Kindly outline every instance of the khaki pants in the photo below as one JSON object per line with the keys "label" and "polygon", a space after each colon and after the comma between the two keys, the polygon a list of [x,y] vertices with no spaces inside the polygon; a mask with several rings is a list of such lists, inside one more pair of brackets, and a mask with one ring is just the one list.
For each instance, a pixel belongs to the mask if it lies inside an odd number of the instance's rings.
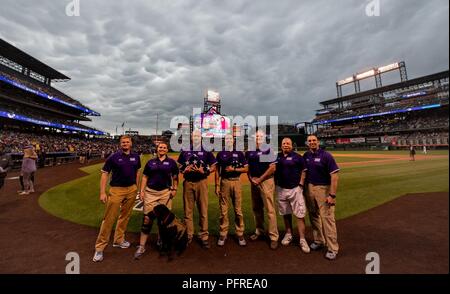
{"label": "khaki pants", "polygon": [[194,232],[193,218],[194,210],[194,204],[197,203],[197,208],[199,212],[199,225],[200,229],[199,233],[201,240],[208,240],[209,236],[208,227],[208,188],[207,179],[196,182],[192,182],[185,180],[183,183],[183,194],[184,214],[185,214],[184,218],[187,228],[188,237],[192,239]]}
{"label": "khaki pants", "polygon": [[274,194],[275,186],[273,178],[269,178],[257,186],[251,184],[251,191],[252,203],[253,211],[256,225],[256,229],[260,234],[264,233],[264,208],[265,206],[268,218],[268,224],[269,236],[272,241],[278,241],[279,235],[277,225],[277,218],[276,214],[274,198]]}
{"label": "khaki pants", "polygon": [[101,225],[100,230],[95,246],[96,251],[103,251],[107,245],[109,241],[113,225],[118,215],[119,215],[114,236],[114,243],[120,244],[124,241],[125,233],[135,200],[138,186],[134,185],[129,187],[111,187],[109,192],[110,192],[106,206],[103,220]]}
{"label": "khaki pants", "polygon": [[244,223],[242,209],[241,205],[242,203],[242,199],[241,184],[239,178],[231,180],[227,179],[222,179],[220,185],[219,205],[220,211],[220,225],[219,232],[220,236],[226,237],[228,233],[229,225],[228,211],[231,199],[232,204],[234,208],[235,218],[235,232],[238,237],[243,236],[244,232]]}
{"label": "khaki pants", "polygon": [[335,206],[326,205],[326,199],[329,193],[329,186],[317,185],[309,184],[306,192],[306,196],[309,210],[310,219],[313,231],[314,241],[317,243],[326,245],[329,251],[337,253],[339,249],[339,246],[337,240],[337,233],[335,217]]}
{"label": "khaki pants", "polygon": [[144,192],[143,199],[144,206],[143,210],[144,214],[148,214],[149,212],[153,211],[154,207],[160,204],[166,205],[171,211],[172,207],[172,200],[168,200],[170,199],[170,191],[171,190],[167,189],[160,191],[154,190],[147,187],[146,187]]}

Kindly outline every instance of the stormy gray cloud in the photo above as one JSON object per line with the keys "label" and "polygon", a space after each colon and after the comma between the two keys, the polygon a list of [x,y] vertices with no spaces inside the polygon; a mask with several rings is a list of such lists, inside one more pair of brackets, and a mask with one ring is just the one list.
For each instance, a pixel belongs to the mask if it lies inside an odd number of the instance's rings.
{"label": "stormy gray cloud", "polygon": [[[449,2],[445,0],[379,0],[381,16],[366,16],[366,6],[370,1],[361,0],[325,1],[282,0],[278,1],[200,1],[196,0],[152,1],[118,1],[80,0],[80,16],[66,16],[66,6],[73,0],[3,0],[0,12],[0,37],[73,78],[70,82],[54,86],[102,114],[89,125],[114,133],[116,128],[126,121],[126,127],[148,134],[155,133],[156,115],[159,114],[159,130],[167,129],[171,118],[177,115],[189,115],[194,107],[201,107],[205,88],[217,89],[223,97],[222,112],[231,115],[278,115],[280,121],[299,122],[311,120],[321,101],[335,97],[335,82],[361,70],[405,60],[410,78],[449,69]],[[396,81],[399,77],[390,75],[386,81]],[[362,85],[367,88],[372,86],[371,81]]]}

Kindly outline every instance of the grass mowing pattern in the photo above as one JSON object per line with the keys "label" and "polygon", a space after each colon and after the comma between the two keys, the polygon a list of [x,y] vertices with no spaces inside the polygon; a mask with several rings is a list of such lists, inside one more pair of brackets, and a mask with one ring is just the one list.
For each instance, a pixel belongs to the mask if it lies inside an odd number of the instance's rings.
{"label": "grass mowing pattern", "polygon": [[[338,201],[336,213],[338,219],[342,219],[374,207],[408,193],[449,191],[449,158],[434,158],[430,154],[429,159],[414,162],[406,161],[397,161],[374,165],[345,167],[341,169],[338,191]],[[90,175],[54,187],[44,193],[39,199],[39,203],[43,209],[55,216],[77,223],[95,227],[100,225],[104,209],[104,205],[98,200],[100,171],[102,164],[81,168]],[[214,192],[214,185],[209,185],[209,229],[211,234],[218,234],[219,216],[218,199]],[[243,210],[246,228],[246,232],[252,232],[254,228],[253,216],[251,207],[250,188],[248,184],[243,186]],[[174,213],[180,217],[183,217],[182,190],[182,182],[180,184],[177,195],[174,200]],[[139,232],[142,220],[142,214],[138,212],[133,212],[129,225],[128,230],[134,232]],[[336,157],[338,162],[368,161],[359,157]],[[230,233],[234,233],[234,215],[230,208],[229,216],[230,220]],[[367,153],[392,154],[401,154],[405,156],[405,152],[381,152],[359,152],[363,154]],[[283,228],[282,218],[278,217],[279,228]],[[448,155],[448,152],[433,152],[431,154]],[[198,225],[198,216],[196,210],[194,224]],[[148,156],[141,160],[146,163]]]}

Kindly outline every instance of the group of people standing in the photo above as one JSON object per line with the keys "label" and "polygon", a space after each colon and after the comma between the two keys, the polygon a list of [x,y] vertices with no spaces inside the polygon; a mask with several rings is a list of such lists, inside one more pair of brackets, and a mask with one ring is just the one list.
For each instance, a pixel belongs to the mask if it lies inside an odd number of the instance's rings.
{"label": "group of people standing", "polygon": [[[183,175],[183,195],[184,215],[189,245],[194,239],[194,223],[193,214],[196,205],[199,213],[199,223],[198,238],[202,247],[206,249],[210,248],[208,225],[208,176],[214,173],[215,185],[215,193],[218,197],[220,210],[218,246],[225,246],[230,225],[228,211],[233,205],[235,233],[239,246],[246,246],[247,242],[244,236],[245,227],[242,209],[242,193],[241,174],[247,174],[251,187],[251,198],[256,230],[250,237],[253,242],[268,235],[270,242],[270,249],[277,249],[279,242],[275,197],[276,192],[279,212],[283,217],[286,232],[280,244],[287,246],[293,241],[292,213],[296,217],[301,251],[307,253],[327,247],[325,258],[332,260],[336,258],[339,250],[334,212],[339,169],[332,155],[320,148],[318,138],[312,134],[307,140],[309,150],[302,156],[294,151],[291,139],[287,138],[282,139],[281,152],[276,154],[270,149],[262,150],[267,136],[260,130],[255,134],[256,150],[244,152],[236,150],[233,136],[229,135],[225,136],[225,148],[216,155],[203,149],[201,131],[194,131],[191,136],[191,145],[189,150],[182,150],[177,161],[168,157],[168,143],[160,143],[157,147],[156,157],[149,160],[144,167],[142,180],[139,184],[141,163],[139,155],[131,151],[132,145],[131,136],[122,136],[120,140],[120,150],[109,157],[103,166],[100,184],[100,201],[106,204],[104,216],[95,246],[94,262],[103,261],[103,252],[108,243],[114,223],[118,217],[114,236],[113,247],[129,248],[131,244],[125,240],[125,232],[137,194],[144,204],[144,213],[139,244],[133,257],[140,259],[146,251],[146,245],[155,217],[153,209],[157,204],[164,204],[171,210],[173,198],[177,195],[179,172]],[[309,245],[305,237],[305,215],[308,210],[313,230],[313,242]],[[106,184],[111,173],[109,194],[106,193]],[[267,232],[265,228],[265,213],[267,217]],[[264,160],[272,155],[272,160]]]}

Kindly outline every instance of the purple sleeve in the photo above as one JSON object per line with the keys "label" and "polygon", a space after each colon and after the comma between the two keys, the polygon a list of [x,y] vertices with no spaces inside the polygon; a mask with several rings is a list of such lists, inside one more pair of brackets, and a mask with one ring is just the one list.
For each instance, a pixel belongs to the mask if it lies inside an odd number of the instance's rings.
{"label": "purple sleeve", "polygon": [[210,166],[216,163],[217,163],[217,161],[212,152],[207,152],[207,156],[206,163]]}
{"label": "purple sleeve", "polygon": [[242,151],[240,154],[239,152],[240,161],[243,165],[247,165],[248,163],[245,155]]}
{"label": "purple sleeve", "polygon": [[149,165],[150,159],[145,166],[144,169],[143,174],[148,177],[149,177],[150,173],[150,163]]}
{"label": "purple sleeve", "polygon": [[334,157],[329,153],[327,153],[327,167],[330,174],[335,172],[340,170],[339,169],[339,168],[335,161]]}
{"label": "purple sleeve", "polygon": [[137,157],[138,162],[137,169],[138,170],[142,167],[141,164],[141,160],[139,154]]}
{"label": "purple sleeve", "polygon": [[177,176],[179,172],[179,169],[177,163],[174,161],[172,161],[172,168],[171,170],[172,176]]}
{"label": "purple sleeve", "polygon": [[182,165],[183,164],[186,162],[185,153],[186,152],[182,151],[179,156],[177,162],[178,160],[178,163]]}
{"label": "purple sleeve", "polygon": [[305,162],[305,161],[302,156],[299,156],[297,162],[297,163],[299,167],[302,172],[306,170],[307,170],[307,168]]}
{"label": "purple sleeve", "polygon": [[105,162],[104,166],[102,167],[102,171],[109,173],[112,171],[114,158],[114,154],[113,154],[109,156]]}
{"label": "purple sleeve", "polygon": [[221,157],[222,151],[218,152],[216,156],[216,160],[218,164],[219,165],[223,164],[222,163]]}

